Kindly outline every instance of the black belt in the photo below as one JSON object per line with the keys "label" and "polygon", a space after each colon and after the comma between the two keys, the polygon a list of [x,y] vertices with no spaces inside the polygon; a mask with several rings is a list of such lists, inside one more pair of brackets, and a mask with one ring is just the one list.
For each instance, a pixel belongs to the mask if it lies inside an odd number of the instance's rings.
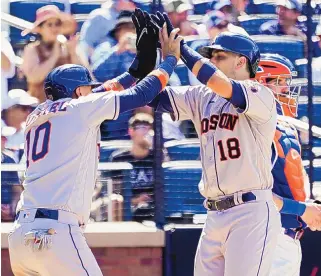
{"label": "black belt", "polygon": [[[40,208],[36,210],[35,218],[40,218],[47,219],[58,220],[58,214],[59,214],[58,210],[54,210],[48,209]],[[16,215],[15,220],[17,220],[19,216],[20,212],[19,210],[18,213]]]}
{"label": "black belt", "polygon": [[301,229],[292,230],[294,229],[285,229],[284,234],[290,237],[295,240],[300,240],[302,237],[304,233],[304,230],[300,228]]}
{"label": "black belt", "polygon": [[[238,205],[241,204],[236,202],[235,203],[234,196],[228,196],[222,199],[214,200],[207,199],[209,200],[206,201],[206,205],[209,210],[214,211],[223,211]],[[244,203],[247,202],[256,200],[256,196],[251,192],[247,192],[247,193],[242,194],[242,200]]]}

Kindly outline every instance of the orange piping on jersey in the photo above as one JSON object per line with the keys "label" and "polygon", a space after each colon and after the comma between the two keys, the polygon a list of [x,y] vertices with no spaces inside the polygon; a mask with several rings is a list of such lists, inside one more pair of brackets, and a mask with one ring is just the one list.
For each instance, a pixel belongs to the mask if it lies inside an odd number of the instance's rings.
{"label": "orange piping on jersey", "polygon": [[152,75],[157,77],[160,81],[162,86],[162,90],[164,89],[167,84],[169,80],[169,76],[168,75],[165,71],[158,69],[153,71],[148,75]]}
{"label": "orange piping on jersey", "polygon": [[285,158],[285,163],[284,172],[289,186],[293,196],[295,200],[300,201],[305,201],[306,199],[306,194],[304,188],[304,177],[302,169],[302,160],[300,155],[296,150],[292,148],[290,150]]}
{"label": "orange piping on jersey", "polygon": [[277,149],[278,156],[282,158],[285,158],[285,156],[282,146],[279,142],[280,138],[281,138],[282,134],[279,130],[276,129],[275,135],[274,138],[275,145]]}

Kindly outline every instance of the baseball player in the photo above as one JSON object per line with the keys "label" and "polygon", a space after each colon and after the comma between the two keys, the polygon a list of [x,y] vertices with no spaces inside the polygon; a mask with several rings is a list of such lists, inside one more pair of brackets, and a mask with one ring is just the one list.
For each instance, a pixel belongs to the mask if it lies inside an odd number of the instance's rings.
{"label": "baseball player", "polygon": [[[47,101],[39,106],[28,116],[25,137],[25,150],[27,161],[26,177],[23,185],[24,190],[21,196],[13,230],[9,235],[9,250],[12,269],[15,275],[103,275],[84,237],[82,229],[89,219],[91,200],[94,189],[98,158],[99,126],[103,120],[115,120],[120,113],[145,105],[151,101],[166,85],[180,55],[180,46],[181,37],[174,38],[179,29],[175,29],[169,38],[166,32],[162,32],[162,47],[165,60],[136,86],[119,93],[110,92],[104,93],[92,93],[92,87],[98,83],[93,82],[88,71],[85,67],[77,65],[65,65],[55,68],[47,77],[45,83],[45,90],[47,94]],[[142,14],[135,12],[134,21],[138,22],[142,19],[146,25],[145,30],[138,28],[138,37],[137,46],[141,51],[140,43],[156,48],[158,41],[158,27],[151,27],[147,17],[139,18]],[[119,85],[124,86],[135,77],[139,75],[142,66],[139,51],[130,70],[135,76],[126,73],[119,79]]]}
{"label": "baseball player", "polygon": [[279,236],[271,272],[271,275],[300,276],[300,266],[302,257],[300,241],[306,226],[305,220],[300,217],[303,213],[306,199],[305,186],[306,173],[302,164],[301,153],[301,148],[296,127],[287,121],[287,117],[295,118],[297,115],[297,105],[301,87],[292,85],[292,77],[297,75],[295,69],[291,62],[286,58],[277,54],[262,54],[258,69],[255,78],[258,82],[264,85],[272,90],[276,99],[276,103],[278,118],[274,140],[272,148],[272,161],[273,167],[272,172],[274,181],[273,192],[282,197],[288,199],[292,199],[302,203],[298,213],[294,215],[288,214],[281,214],[282,230]]}
{"label": "baseball player", "polygon": [[[238,275],[268,275],[271,267],[273,255],[277,240],[277,236],[281,229],[280,216],[273,202],[272,191],[273,180],[271,172],[271,150],[276,124],[276,111],[275,100],[271,91],[259,83],[251,81],[257,70],[260,57],[259,49],[252,39],[242,35],[225,32],[218,35],[214,43],[202,49],[205,58],[188,47],[185,43],[181,43],[181,57],[187,66],[204,85],[180,87],[168,87],[149,104],[158,111],[171,113],[176,120],[192,120],[200,139],[203,174],[198,188],[205,199],[204,205],[208,210],[207,219],[199,243],[195,259],[195,276],[217,275],[233,276]],[[151,16],[158,26],[163,26],[166,19],[168,34],[174,29],[165,14],[157,13],[157,16]]]}

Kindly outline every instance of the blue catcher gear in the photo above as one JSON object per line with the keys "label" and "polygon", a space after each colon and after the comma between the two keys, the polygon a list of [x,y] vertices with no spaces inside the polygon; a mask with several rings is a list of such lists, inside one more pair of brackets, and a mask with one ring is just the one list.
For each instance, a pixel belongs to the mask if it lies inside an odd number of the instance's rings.
{"label": "blue catcher gear", "polygon": [[257,45],[250,37],[240,34],[228,32],[222,32],[216,37],[214,42],[209,46],[205,46],[199,49],[199,53],[203,56],[210,59],[212,56],[212,50],[218,50],[235,53],[246,57],[249,63],[250,75],[251,78],[254,78],[257,70],[260,59],[260,53],[259,49]]}
{"label": "blue catcher gear", "polygon": [[83,86],[97,86],[101,84],[101,83],[93,81],[87,68],[83,67],[85,66],[70,64],[67,64],[57,67],[50,72],[46,78],[44,84],[44,88],[48,99],[55,101],[64,98],[71,98],[76,88]]}

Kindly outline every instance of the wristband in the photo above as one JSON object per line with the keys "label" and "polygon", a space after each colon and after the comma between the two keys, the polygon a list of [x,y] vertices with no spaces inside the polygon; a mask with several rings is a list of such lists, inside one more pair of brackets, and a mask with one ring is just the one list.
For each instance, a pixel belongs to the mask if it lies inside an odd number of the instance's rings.
{"label": "wristband", "polygon": [[177,63],[177,59],[176,57],[172,55],[168,55],[160,65],[158,69],[161,69],[165,71],[168,75],[170,77],[173,72]]}
{"label": "wristband", "polygon": [[287,214],[302,216],[304,213],[306,209],[306,205],[303,203],[293,200],[285,198],[283,198],[283,205],[281,211],[280,209],[280,213]]}
{"label": "wristband", "polygon": [[129,73],[127,72],[117,77],[116,78],[117,82],[119,82],[122,86],[125,89],[129,88],[136,82],[136,78],[135,78]]}

